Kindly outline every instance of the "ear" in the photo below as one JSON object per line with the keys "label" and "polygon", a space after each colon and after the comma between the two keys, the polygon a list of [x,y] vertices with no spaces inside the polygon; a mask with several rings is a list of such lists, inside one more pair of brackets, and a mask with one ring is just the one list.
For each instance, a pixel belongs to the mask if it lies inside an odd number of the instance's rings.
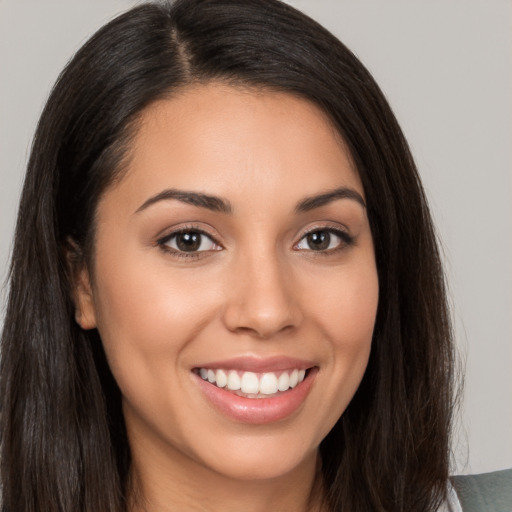
{"label": "ear", "polygon": [[81,328],[86,330],[96,328],[96,318],[93,293],[89,271],[85,262],[81,248],[78,245],[74,240],[68,239],[67,244],[65,257],[67,266],[71,293],[75,307],[75,320]]}
{"label": "ear", "polygon": [[85,265],[78,273],[74,292],[75,302],[75,320],[84,330],[96,328],[96,317],[93,297],[88,270]]}

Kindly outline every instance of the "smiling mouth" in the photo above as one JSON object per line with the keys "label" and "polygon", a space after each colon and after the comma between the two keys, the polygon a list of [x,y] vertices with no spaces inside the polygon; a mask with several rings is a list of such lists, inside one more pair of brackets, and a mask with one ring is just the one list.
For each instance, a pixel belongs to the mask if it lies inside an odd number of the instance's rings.
{"label": "smiling mouth", "polygon": [[223,389],[241,397],[257,399],[279,396],[289,390],[294,388],[305,379],[310,369],[292,369],[276,372],[267,372],[257,373],[249,371],[205,368],[197,368],[193,371],[205,381],[219,388]]}

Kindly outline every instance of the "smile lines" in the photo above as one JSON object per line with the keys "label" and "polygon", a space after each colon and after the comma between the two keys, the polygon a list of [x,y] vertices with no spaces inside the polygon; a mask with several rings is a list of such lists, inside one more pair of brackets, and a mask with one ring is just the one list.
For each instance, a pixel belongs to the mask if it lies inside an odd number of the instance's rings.
{"label": "smile lines", "polygon": [[245,396],[249,398],[263,398],[295,387],[304,380],[306,373],[305,369],[296,369],[280,372],[279,377],[275,372],[259,373],[257,374],[249,371],[241,372],[234,370],[212,369],[200,368],[197,372],[202,379],[222,388],[235,392],[241,392]]}

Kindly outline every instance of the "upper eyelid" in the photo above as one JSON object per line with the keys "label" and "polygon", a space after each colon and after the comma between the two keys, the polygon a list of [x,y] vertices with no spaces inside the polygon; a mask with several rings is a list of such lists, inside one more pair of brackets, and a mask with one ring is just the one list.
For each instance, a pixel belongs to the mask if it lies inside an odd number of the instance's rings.
{"label": "upper eyelid", "polygon": [[157,236],[156,242],[160,244],[169,240],[173,237],[181,233],[192,232],[196,232],[209,238],[217,244],[222,245],[219,241],[217,236],[205,229],[197,226],[190,225],[181,226],[170,230],[164,230],[162,234]]}
{"label": "upper eyelid", "polygon": [[320,225],[322,226],[315,226],[311,228],[309,228],[302,233],[302,237],[314,232],[321,231],[340,232],[345,233],[348,235],[350,234],[348,229],[345,228],[340,226],[324,225]]}
{"label": "upper eyelid", "polygon": [[297,240],[299,241],[306,236],[312,233],[319,231],[328,231],[334,233],[341,233],[352,239],[354,238],[350,231],[346,226],[338,224],[334,226],[331,222],[326,224],[321,224],[312,226],[303,231],[299,234]]}
{"label": "upper eyelid", "polygon": [[335,235],[342,239],[346,243],[350,243],[354,241],[354,236],[350,234],[347,230],[341,228],[329,227],[322,228],[315,228],[304,232],[298,240],[298,241],[294,243],[294,246],[298,245],[304,238],[313,233],[317,232],[326,231]]}

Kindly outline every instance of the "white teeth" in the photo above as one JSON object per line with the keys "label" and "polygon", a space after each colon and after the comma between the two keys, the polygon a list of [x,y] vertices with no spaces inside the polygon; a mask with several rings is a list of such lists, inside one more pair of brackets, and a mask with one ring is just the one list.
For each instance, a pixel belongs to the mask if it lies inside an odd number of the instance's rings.
{"label": "white teeth", "polygon": [[216,373],[216,385],[221,388],[225,387],[227,384],[227,377],[226,373],[222,370],[217,370]]}
{"label": "white teeth", "polygon": [[266,373],[260,378],[259,388],[260,393],[267,395],[277,393],[278,389],[278,379],[274,373]]}
{"label": "white teeth", "polygon": [[288,373],[284,372],[280,375],[280,376],[278,380],[278,390],[280,391],[284,391],[288,390],[290,386],[289,381],[290,383],[290,379]]}
{"label": "white teeth", "polygon": [[293,388],[297,385],[298,381],[298,370],[296,369],[294,369],[291,374],[290,377],[290,387]]}
{"label": "white teeth", "polygon": [[241,386],[240,378],[237,372],[233,370],[229,372],[227,381],[227,385],[228,389],[235,391],[235,390],[239,390]]}
{"label": "white teeth", "polygon": [[282,372],[278,378],[274,372],[261,373],[259,378],[255,372],[239,372],[235,370],[228,371],[221,369],[211,369],[199,368],[199,374],[203,380],[206,380],[220,388],[226,387],[233,392],[239,390],[250,398],[257,398],[263,395],[271,395],[275,394],[279,391],[283,392],[295,387],[305,379],[306,369],[287,371]]}
{"label": "white teeth", "polygon": [[244,372],[241,379],[241,391],[248,394],[251,393],[257,394],[259,391],[259,380],[256,374],[252,372]]}

